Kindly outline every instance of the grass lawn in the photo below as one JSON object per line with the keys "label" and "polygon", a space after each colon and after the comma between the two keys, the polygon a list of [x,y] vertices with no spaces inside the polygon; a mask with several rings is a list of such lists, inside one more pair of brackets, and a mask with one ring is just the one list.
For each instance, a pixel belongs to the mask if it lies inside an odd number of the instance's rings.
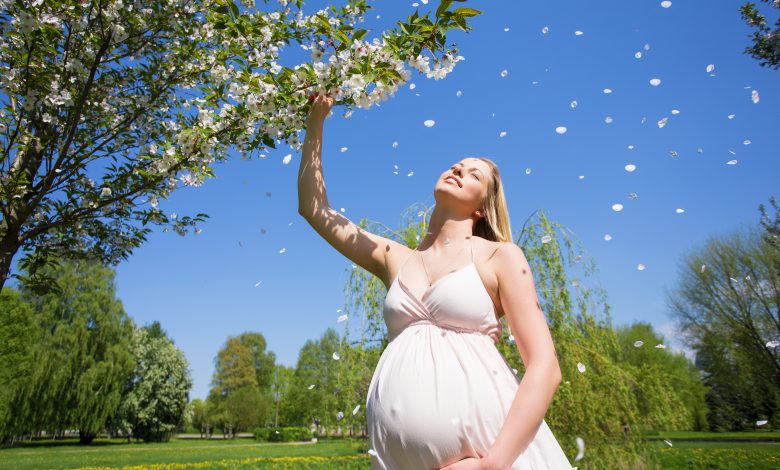
{"label": "grass lawn", "polygon": [[97,439],[88,447],[80,447],[76,438],[53,442],[47,441],[27,443],[22,447],[9,448],[0,450],[0,468],[20,469],[83,468],[121,468],[135,466],[158,469],[169,468],[300,468],[323,469],[328,468],[363,469],[370,468],[369,458],[364,449],[366,440],[322,440],[316,443],[270,443],[256,442],[250,439],[222,440],[204,440],[178,439],[165,443],[130,443],[117,439]]}
{"label": "grass lawn", "polygon": [[[79,446],[77,438],[55,441],[38,441],[0,450],[0,469],[103,468],[183,469],[188,468],[275,469],[371,469],[365,439],[323,440],[316,443],[261,443],[250,439],[218,440],[176,439],[166,443],[155,444],[131,443],[118,439],[99,439],[87,447]],[[659,469],[752,469],[780,469],[780,432],[705,433],[675,432],[648,436],[649,441],[658,447]],[[572,462],[583,470],[587,468],[587,453],[584,461]],[[672,442],[670,447],[663,439]]]}

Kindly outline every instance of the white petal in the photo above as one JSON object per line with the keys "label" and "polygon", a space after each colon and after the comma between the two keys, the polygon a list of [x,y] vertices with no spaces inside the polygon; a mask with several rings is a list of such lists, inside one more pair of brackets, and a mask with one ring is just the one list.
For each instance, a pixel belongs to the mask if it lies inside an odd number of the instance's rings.
{"label": "white petal", "polygon": [[632,164],[629,164],[625,165],[625,170],[629,172],[632,172],[636,170],[636,165]]}
{"label": "white petal", "polygon": [[501,137],[505,137],[507,134],[507,132],[505,131],[501,131],[499,135]]}
{"label": "white petal", "polygon": [[340,359],[340,355],[336,352],[333,352],[332,357],[334,360],[338,360]]}
{"label": "white petal", "polygon": [[424,125],[429,128],[434,126],[435,125],[435,121],[430,119],[425,121],[424,120]]}
{"label": "white petal", "polygon": [[685,212],[686,211],[682,208],[678,208],[674,211],[676,211],[676,213],[680,214]]}
{"label": "white petal", "polygon": [[292,156],[293,155],[289,154],[284,157],[283,158],[283,164],[289,164],[290,161]]}
{"label": "white petal", "polygon": [[660,5],[664,8],[668,8],[672,6],[672,2],[667,0],[665,0],[660,3]]}
{"label": "white petal", "polygon": [[726,163],[729,165],[735,165],[737,164],[737,160],[731,160]]}
{"label": "white petal", "polygon": [[577,36],[580,36],[584,34],[583,31],[578,30],[573,33]]}
{"label": "white petal", "polygon": [[358,405],[353,409],[352,414],[353,415],[355,415],[358,411],[360,409],[360,405]]}
{"label": "white petal", "polygon": [[531,174],[532,171],[531,168],[526,168],[525,170],[525,174],[527,175]]}
{"label": "white petal", "polygon": [[759,94],[757,90],[752,90],[751,95],[751,99],[753,103],[758,103],[760,99]]}
{"label": "white petal", "polygon": [[643,271],[645,269],[645,265],[640,263],[637,265],[637,269],[640,271]]}
{"label": "white petal", "polygon": [[349,315],[343,314],[338,317],[337,322],[342,322],[346,320],[347,320],[348,316]]}
{"label": "white petal", "polygon": [[349,147],[341,147],[340,152],[341,150],[341,153],[347,152],[348,148]]}
{"label": "white petal", "polygon": [[642,53],[641,51],[637,51],[634,56],[636,59],[640,59],[642,57]]}
{"label": "white petal", "polygon": [[612,206],[613,211],[618,212],[622,210],[623,209],[623,205],[618,203],[614,204]]}
{"label": "white petal", "polygon": [[549,235],[545,235],[541,238],[541,242],[544,244],[549,243],[551,240],[552,242],[552,237]]}
{"label": "white petal", "polygon": [[715,65],[713,64],[708,64],[706,68],[706,72],[708,73],[712,72],[715,68]]}
{"label": "white petal", "polygon": [[456,96],[460,97],[461,95],[462,97],[462,92],[463,91],[459,90],[456,92]]}
{"label": "white petal", "polygon": [[649,82],[652,86],[656,86],[660,85],[661,81],[660,79],[656,78],[652,78]]}
{"label": "white petal", "polygon": [[503,77],[506,77],[508,75],[508,71],[506,70],[502,70],[500,74],[502,78]]}
{"label": "white petal", "polygon": [[666,124],[668,121],[668,117],[665,117],[660,120],[659,120],[657,124],[659,128],[663,128]]}
{"label": "white petal", "polygon": [[549,28],[548,26],[544,26],[542,29],[542,33],[545,34],[547,34],[549,32]]}
{"label": "white petal", "polygon": [[606,116],[605,119],[605,123],[609,124],[613,122],[613,118],[610,116]]}
{"label": "white petal", "polygon": [[612,89],[608,88],[606,88],[602,90],[604,94],[608,94],[612,93]]}
{"label": "white petal", "polygon": [[578,370],[580,373],[584,373],[586,370],[586,366],[580,362],[578,362],[577,366]]}
{"label": "white petal", "polygon": [[604,240],[606,241],[610,241],[612,238],[612,236],[608,233],[604,235]]}
{"label": "white petal", "polygon": [[567,132],[567,128],[563,126],[558,126],[560,127],[556,127],[555,132],[559,134],[563,134]]}
{"label": "white petal", "polygon": [[578,106],[578,102],[575,100],[571,102],[570,105],[571,108],[576,108]]}
{"label": "white petal", "polygon": [[638,340],[634,342],[634,347],[640,347],[644,344],[643,341],[639,340]]}

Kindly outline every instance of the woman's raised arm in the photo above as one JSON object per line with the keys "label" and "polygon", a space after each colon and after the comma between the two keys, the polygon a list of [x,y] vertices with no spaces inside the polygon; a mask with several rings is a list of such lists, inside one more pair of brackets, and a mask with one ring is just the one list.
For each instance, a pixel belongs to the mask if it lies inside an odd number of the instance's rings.
{"label": "woman's raised arm", "polygon": [[356,264],[377,276],[388,286],[390,279],[386,264],[390,250],[399,251],[405,248],[402,244],[363,230],[338,211],[330,207],[324,183],[321,158],[324,122],[334,101],[330,96],[317,95],[313,101],[306,123],[306,133],[303,146],[298,178],[298,211],[317,232],[333,247]]}

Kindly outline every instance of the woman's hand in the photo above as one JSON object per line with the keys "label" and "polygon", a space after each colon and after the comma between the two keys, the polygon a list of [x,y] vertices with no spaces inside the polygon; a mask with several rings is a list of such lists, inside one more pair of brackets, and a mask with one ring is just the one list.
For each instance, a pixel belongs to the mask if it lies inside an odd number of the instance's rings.
{"label": "woman's hand", "polygon": [[470,458],[463,459],[446,466],[440,468],[439,470],[495,470],[495,467],[490,464],[486,458],[482,457],[468,457]]}
{"label": "woman's hand", "polygon": [[332,97],[330,93],[324,95],[320,94],[315,91],[310,94],[308,100],[311,105],[307,118],[307,123],[312,122],[323,122],[327,117],[336,99]]}

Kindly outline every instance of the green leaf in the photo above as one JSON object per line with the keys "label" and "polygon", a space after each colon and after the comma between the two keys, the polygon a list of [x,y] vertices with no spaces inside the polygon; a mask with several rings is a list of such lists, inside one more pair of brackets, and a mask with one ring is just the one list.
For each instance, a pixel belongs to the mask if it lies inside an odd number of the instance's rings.
{"label": "green leaf", "polygon": [[361,39],[367,34],[368,30],[364,29],[358,29],[353,35],[353,40],[356,41]]}
{"label": "green leaf", "polygon": [[230,8],[234,16],[237,17],[239,16],[239,11],[237,6],[234,1],[231,0],[230,3]]}
{"label": "green leaf", "polygon": [[453,13],[456,15],[463,17],[468,17],[475,16],[482,13],[482,11],[477,10],[470,8],[456,8]]}
{"label": "green leaf", "polygon": [[446,11],[452,3],[452,0],[442,0],[438,8],[437,9],[435,16],[437,17],[441,17],[442,13]]}

